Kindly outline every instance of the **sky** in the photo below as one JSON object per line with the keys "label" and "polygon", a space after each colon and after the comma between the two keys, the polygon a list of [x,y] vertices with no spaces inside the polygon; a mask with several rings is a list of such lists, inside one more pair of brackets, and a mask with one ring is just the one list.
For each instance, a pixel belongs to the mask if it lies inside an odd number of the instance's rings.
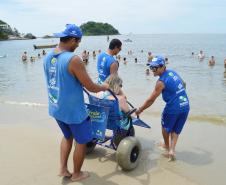
{"label": "sky", "polygon": [[20,33],[31,33],[37,36],[41,36],[62,31],[67,23],[74,23],[79,26],[83,23],[90,21],[108,23],[114,26],[122,34],[147,34],[170,33],[226,33],[226,0],[65,0],[61,1],[57,0],[0,0],[0,20],[6,22],[12,27],[17,28]]}

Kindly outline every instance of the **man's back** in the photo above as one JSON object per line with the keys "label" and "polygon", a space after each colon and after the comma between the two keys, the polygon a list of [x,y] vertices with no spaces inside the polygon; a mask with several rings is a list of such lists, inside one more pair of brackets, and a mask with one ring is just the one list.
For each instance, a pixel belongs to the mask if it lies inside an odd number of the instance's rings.
{"label": "man's back", "polygon": [[98,57],[97,63],[98,77],[98,83],[102,84],[105,80],[110,74],[117,73],[118,69],[118,63],[114,57],[112,56],[116,56],[121,50],[122,43],[121,42],[119,39],[112,39],[109,45],[107,52],[105,52],[101,53]]}
{"label": "man's back", "polygon": [[65,52],[57,53],[53,52],[49,53],[45,59],[44,63],[44,67],[46,76],[46,80],[48,89],[49,105],[49,114],[55,118],[69,124],[72,123],[80,123],[87,117],[87,113],[84,104],[83,89],[80,83],[74,76],[70,74],[68,70],[68,66],[71,60],[74,56],[73,52]]}
{"label": "man's back", "polygon": [[111,66],[116,60],[113,56],[106,53],[107,52],[102,52],[98,57],[97,63],[98,77],[98,83],[103,83],[105,80],[110,74],[110,68]]}

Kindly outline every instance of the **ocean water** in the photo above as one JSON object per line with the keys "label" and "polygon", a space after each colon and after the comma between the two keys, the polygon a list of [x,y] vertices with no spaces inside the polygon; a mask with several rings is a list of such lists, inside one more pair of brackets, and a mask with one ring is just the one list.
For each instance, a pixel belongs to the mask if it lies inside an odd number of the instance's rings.
{"label": "ocean water", "polygon": [[[129,101],[136,106],[140,106],[151,93],[155,85],[157,78],[152,75],[146,76],[145,74],[148,51],[151,51],[155,56],[160,54],[170,59],[167,68],[175,69],[186,82],[187,86],[187,91],[191,104],[190,121],[209,122],[215,124],[219,124],[226,125],[226,77],[223,62],[226,57],[226,34],[153,34],[151,35],[128,35],[112,36],[109,38],[120,38],[123,42],[122,50],[120,53],[122,59],[125,56],[128,62],[125,66],[121,59],[119,73],[123,80],[123,88]],[[50,44],[57,43],[59,39],[37,39],[35,40],[26,40],[4,41],[0,41],[0,56],[6,54],[7,58],[0,58],[0,106],[4,104],[9,104],[23,106],[31,106],[40,107],[47,106],[47,99],[45,83],[43,71],[43,57],[39,60],[37,56],[42,50],[33,50],[33,44]],[[106,39],[106,36],[91,36],[83,38],[79,48],[76,49],[75,53],[81,56],[82,50],[88,50],[91,55],[93,50],[100,50],[105,51],[109,44]],[[161,96],[156,101],[154,105],[145,112],[153,116],[160,116],[164,105]],[[95,82],[97,78],[96,61],[90,54],[90,61],[86,68]],[[28,56],[36,56],[36,61],[23,63],[21,60],[21,56],[24,51],[28,51]],[[196,57],[200,50],[203,50],[206,57],[201,63]],[[216,64],[213,68],[208,66],[208,61],[212,55],[215,56]],[[124,42],[128,37],[133,42]],[[132,50],[132,55],[128,55],[128,50]],[[134,58],[138,58],[138,63],[134,63]],[[190,55],[194,52],[195,56]],[[46,49],[47,52],[51,49]],[[142,54],[141,50],[145,51]]]}

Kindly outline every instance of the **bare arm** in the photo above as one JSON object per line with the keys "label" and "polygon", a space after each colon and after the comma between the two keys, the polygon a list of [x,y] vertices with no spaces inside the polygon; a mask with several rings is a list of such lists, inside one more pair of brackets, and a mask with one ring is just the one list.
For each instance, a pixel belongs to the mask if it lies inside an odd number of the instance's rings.
{"label": "bare arm", "polygon": [[116,73],[117,74],[118,69],[118,65],[116,61],[112,63],[110,67],[110,74],[112,74]]}
{"label": "bare arm", "polygon": [[128,105],[127,102],[126,97],[123,95],[117,95],[119,101],[120,109],[125,113],[129,112],[129,110],[130,110]]}
{"label": "bare arm", "polygon": [[81,60],[80,57],[76,56],[72,58],[68,68],[69,72],[77,78],[80,82],[88,91],[95,92],[103,91],[107,90],[108,87],[105,85],[98,85],[93,82],[89,76],[86,70],[84,65]]}
{"label": "bare arm", "polygon": [[150,96],[144,103],[136,112],[137,116],[138,115],[153,104],[157,97],[161,94],[163,89],[164,89],[164,83],[160,81],[159,80],[156,84],[155,88],[151,95]]}

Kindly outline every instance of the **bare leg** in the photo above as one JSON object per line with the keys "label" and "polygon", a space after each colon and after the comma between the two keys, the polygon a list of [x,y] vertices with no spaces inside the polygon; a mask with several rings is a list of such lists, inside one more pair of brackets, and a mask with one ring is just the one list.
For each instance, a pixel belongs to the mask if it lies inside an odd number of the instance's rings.
{"label": "bare leg", "polygon": [[165,129],[162,127],[162,133],[164,141],[166,151],[167,150],[169,150],[169,133],[167,133]]}
{"label": "bare leg", "polygon": [[159,146],[164,149],[165,149],[165,153],[162,153],[163,156],[167,158],[169,157],[169,145],[170,141],[168,140],[170,140],[170,136],[169,133],[167,133],[165,129],[162,127],[162,134],[164,141],[165,142],[159,145]]}
{"label": "bare leg", "polygon": [[174,132],[173,132],[171,133],[170,134],[171,140],[170,144],[169,153],[169,159],[170,161],[175,159],[175,149],[179,135]]}
{"label": "bare leg", "polygon": [[69,155],[72,147],[73,139],[74,138],[67,139],[64,137],[63,137],[61,142],[60,151],[60,169],[59,176],[63,176],[70,177],[71,175],[72,174],[68,171],[68,167],[67,164]]}
{"label": "bare leg", "polygon": [[81,170],[82,164],[83,164],[86,153],[86,144],[78,144],[77,142],[74,152],[73,159],[74,165],[74,169],[71,180],[74,181],[79,181],[88,177],[89,177],[89,176],[88,172],[82,172]]}

